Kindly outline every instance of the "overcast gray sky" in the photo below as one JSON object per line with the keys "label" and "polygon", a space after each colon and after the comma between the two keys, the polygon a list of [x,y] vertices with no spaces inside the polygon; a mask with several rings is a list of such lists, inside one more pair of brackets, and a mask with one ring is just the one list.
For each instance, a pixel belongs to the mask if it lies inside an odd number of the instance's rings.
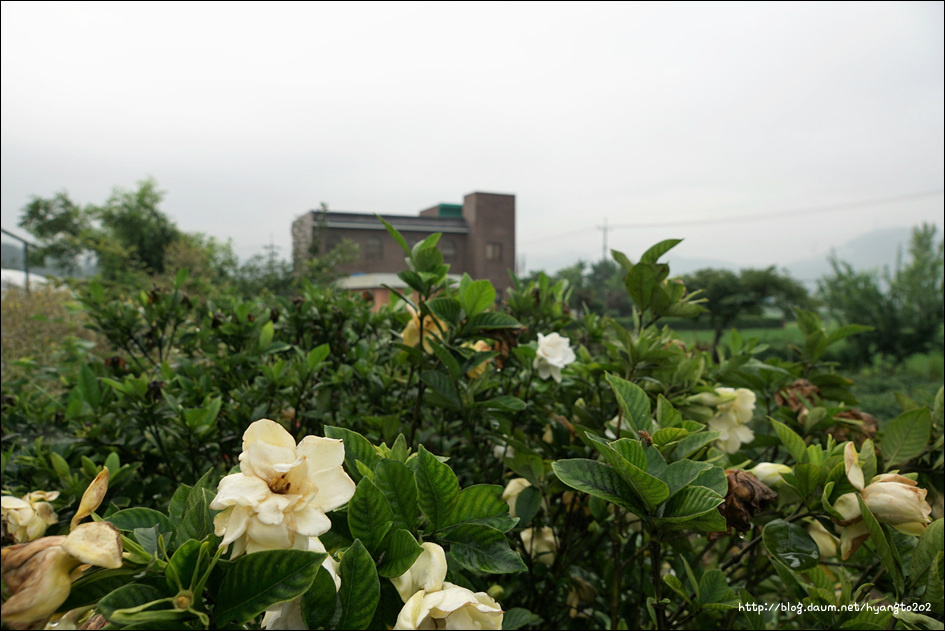
{"label": "overcast gray sky", "polygon": [[609,231],[608,244],[634,258],[662,238],[685,238],[678,255],[756,265],[781,264],[823,252],[872,229],[943,221],[945,87],[943,82],[943,3],[679,4],[526,4],[34,3],[2,2],[2,224],[14,231],[20,210],[31,198],[66,190],[77,203],[103,202],[116,184],[128,188],[151,175],[167,193],[163,208],[184,229],[231,239],[241,257],[259,253],[271,238],[288,257],[292,219],[324,201],[334,210],[411,214],[440,202],[458,203],[473,190],[517,195],[518,250],[528,269],[555,270],[577,260],[601,257],[602,223],[625,227]]}

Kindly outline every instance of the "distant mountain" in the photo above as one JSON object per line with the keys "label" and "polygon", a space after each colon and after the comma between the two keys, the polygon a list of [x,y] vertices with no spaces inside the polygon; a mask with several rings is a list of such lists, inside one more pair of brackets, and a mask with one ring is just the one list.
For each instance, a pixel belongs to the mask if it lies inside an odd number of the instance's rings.
{"label": "distant mountain", "polygon": [[[871,231],[833,249],[839,260],[847,262],[856,270],[865,271],[873,269],[880,270],[886,267],[894,271],[899,251],[905,257],[912,230],[907,227],[895,227]],[[828,255],[819,255],[798,260],[783,266],[792,277],[803,282],[811,288],[816,287],[816,281],[824,276],[832,273]]]}

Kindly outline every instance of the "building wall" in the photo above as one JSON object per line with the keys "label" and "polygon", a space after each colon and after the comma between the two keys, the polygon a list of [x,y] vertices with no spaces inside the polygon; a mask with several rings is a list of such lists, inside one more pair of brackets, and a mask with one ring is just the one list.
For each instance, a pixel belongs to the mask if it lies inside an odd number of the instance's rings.
{"label": "building wall", "polygon": [[[515,196],[487,193],[473,193],[465,196],[462,208],[462,219],[455,216],[459,210],[457,204],[450,207],[454,217],[448,220],[438,217],[439,206],[423,210],[415,217],[384,216],[386,220],[397,227],[410,246],[436,232],[443,232],[437,247],[444,253],[444,262],[450,263],[450,274],[469,273],[474,279],[490,279],[500,297],[512,283],[507,272],[515,267]],[[316,211],[310,211],[293,222],[293,259],[297,273],[302,273],[303,263],[310,255],[313,234],[320,239],[319,252],[326,252],[343,239],[349,239],[359,246],[359,259],[339,267],[338,271],[346,275],[380,273],[396,273],[406,269],[403,250],[381,224],[362,214],[328,213],[328,222],[345,223],[347,227],[316,226]],[[422,223],[424,228],[435,227],[438,220],[443,222],[443,230],[425,230],[411,229],[409,223]],[[452,261],[447,257],[450,243],[455,251]],[[350,226],[352,222],[361,224],[356,227]],[[501,255],[495,257],[497,247]],[[369,253],[379,255],[369,258]]]}

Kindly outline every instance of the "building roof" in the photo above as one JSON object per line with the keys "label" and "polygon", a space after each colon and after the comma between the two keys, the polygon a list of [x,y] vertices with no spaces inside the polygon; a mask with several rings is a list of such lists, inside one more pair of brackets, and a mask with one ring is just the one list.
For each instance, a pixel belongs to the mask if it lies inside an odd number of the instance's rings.
{"label": "building roof", "polygon": [[[399,231],[417,231],[467,234],[470,230],[464,218],[420,216],[390,215],[381,215],[381,217]],[[366,213],[354,213],[331,211],[324,214],[326,228],[362,229],[367,230],[384,230],[383,226],[378,220],[376,214]],[[311,211],[315,213],[320,211]]]}

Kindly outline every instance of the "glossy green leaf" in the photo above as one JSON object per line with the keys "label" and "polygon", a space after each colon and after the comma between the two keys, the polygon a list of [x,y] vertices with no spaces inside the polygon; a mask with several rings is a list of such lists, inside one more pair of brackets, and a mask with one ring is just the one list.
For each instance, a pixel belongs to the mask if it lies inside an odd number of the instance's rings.
{"label": "glossy green leaf", "polygon": [[321,627],[327,627],[334,615],[338,605],[338,597],[335,583],[330,573],[322,567],[316,574],[311,586],[303,595],[301,599],[301,605],[302,617],[308,629],[317,629]]}
{"label": "glossy green leaf", "polygon": [[469,318],[464,328],[470,333],[481,330],[491,329],[514,328],[521,328],[523,325],[512,317],[502,313],[490,312],[483,312]]}
{"label": "glossy green leaf", "polygon": [[455,326],[459,323],[461,308],[460,302],[456,299],[443,297],[445,298],[436,298],[429,300],[424,303],[426,307],[434,316],[447,323],[451,326]]}
{"label": "glossy green leaf", "polygon": [[344,553],[340,563],[341,587],[338,594],[341,605],[341,616],[336,628],[343,629],[363,629],[369,624],[373,617],[380,595],[380,586],[376,568],[371,556],[359,540],[355,541]]}
{"label": "glossy green leaf", "polygon": [[922,534],[912,554],[909,570],[909,580],[914,585],[921,584],[927,573],[931,564],[938,553],[943,551],[945,544],[945,521],[940,518],[930,524]]}
{"label": "glossy green leaf", "polygon": [[675,462],[666,467],[660,475],[660,479],[666,483],[669,489],[669,497],[671,497],[686,486],[691,483],[704,472],[714,466],[711,463],[686,460]]}
{"label": "glossy green leaf", "polygon": [[450,409],[456,410],[460,410],[462,407],[458,392],[454,383],[447,374],[434,370],[423,372],[420,376],[421,381],[443,398],[443,400],[449,404]]}
{"label": "glossy green leaf", "polygon": [[724,501],[724,497],[712,490],[701,486],[686,486],[672,496],[666,504],[659,521],[666,523],[682,523],[700,516],[708,512],[713,511]]}
{"label": "glossy green leaf", "polygon": [[639,386],[608,372],[606,379],[613,389],[620,407],[623,413],[623,419],[634,431],[649,430],[651,425],[650,415],[651,411],[649,398]]}
{"label": "glossy green leaf", "polygon": [[503,532],[510,530],[516,524],[509,516],[508,504],[501,497],[503,490],[499,485],[472,485],[460,491],[457,500],[444,525],[450,526],[462,523],[477,523],[491,526]]}
{"label": "glossy green leaf", "polygon": [[169,533],[173,533],[177,530],[169,518],[165,514],[149,508],[139,507],[119,511],[108,516],[105,520],[111,523],[120,530],[127,531],[132,531],[139,528],[146,528],[157,526],[160,532]]}
{"label": "glossy green leaf", "polygon": [[348,504],[347,514],[349,529],[353,537],[360,540],[371,555],[375,554],[391,527],[394,519],[393,511],[385,496],[372,480],[364,476],[358,484],[352,497]]}
{"label": "glossy green leaf", "polygon": [[601,462],[583,459],[567,459],[552,463],[552,468],[556,476],[565,484],[575,489],[614,503],[625,508],[642,517],[648,514],[646,509],[633,490],[613,468]]}
{"label": "glossy green leaf", "polygon": [[904,579],[901,570],[901,564],[898,559],[898,550],[891,544],[883,527],[875,518],[864,502],[861,495],[856,495],[859,504],[862,517],[870,535],[868,542],[876,551],[877,556],[887,572],[892,578],[896,588],[897,596],[902,593]]}
{"label": "glossy green leaf", "polygon": [[172,620],[180,616],[183,612],[174,609],[170,601],[170,595],[150,585],[139,583],[131,583],[118,588],[99,601],[97,608],[111,623],[124,626],[138,621],[155,620]]}
{"label": "glossy green leaf", "polygon": [[428,451],[421,445],[418,451],[419,464],[416,473],[419,506],[435,529],[439,529],[448,523],[449,516],[457,502],[459,491],[458,479],[448,465],[440,462]]}
{"label": "glossy green leaf", "polygon": [[392,512],[393,530],[402,529],[413,531],[416,527],[419,514],[417,485],[414,473],[410,468],[400,462],[384,459],[379,462],[375,470],[374,483],[383,494]]}
{"label": "glossy green leaf", "polygon": [[540,624],[543,619],[526,609],[519,607],[515,607],[506,611],[503,617],[502,624],[502,628],[509,631],[521,628],[527,626],[532,626]]}
{"label": "glossy green leaf", "polygon": [[682,239],[667,239],[652,246],[647,250],[645,251],[640,260],[641,263],[654,264],[667,252],[680,243],[681,243]]}
{"label": "glossy green leaf", "polygon": [[272,550],[257,552],[243,556],[233,562],[220,585],[214,616],[215,623],[219,626],[229,623],[245,624],[273,605],[293,599],[307,591],[327,554],[297,550]]}
{"label": "glossy green leaf", "polygon": [[813,539],[802,526],[779,519],[767,523],[763,532],[763,542],[768,553],[786,567],[795,572],[799,572],[810,569],[818,565],[820,558],[819,548]]}
{"label": "glossy green leaf", "polygon": [[500,531],[489,526],[476,524],[460,524],[443,530],[438,537],[443,541],[450,543],[450,555],[464,567],[471,570],[493,574],[512,573],[527,569],[520,556],[510,548],[505,535]]}
{"label": "glossy green leaf", "polygon": [[[494,304],[496,297],[496,292],[491,282],[487,280],[475,280],[461,285],[459,299],[466,313],[467,317],[472,317],[486,310]],[[469,276],[464,274],[464,281]]]}
{"label": "glossy green leaf", "polygon": [[388,578],[399,576],[407,571],[421,553],[423,549],[411,533],[404,529],[400,529],[393,532],[388,540],[383,562],[378,568],[378,573],[381,577]]}

